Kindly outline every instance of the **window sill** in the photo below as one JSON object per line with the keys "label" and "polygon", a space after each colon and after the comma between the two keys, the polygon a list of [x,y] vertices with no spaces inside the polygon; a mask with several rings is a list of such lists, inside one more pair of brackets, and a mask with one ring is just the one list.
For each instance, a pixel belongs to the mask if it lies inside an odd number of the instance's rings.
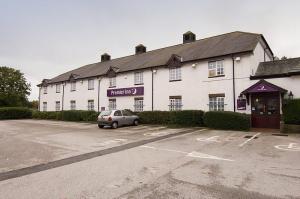
{"label": "window sill", "polygon": [[116,88],[116,86],[110,86],[107,88]]}
{"label": "window sill", "polygon": [[144,85],[144,83],[136,83],[133,85]]}
{"label": "window sill", "polygon": [[71,90],[71,92],[77,91],[75,90]]}
{"label": "window sill", "polygon": [[172,82],[183,81],[180,79],[176,80],[169,80],[169,82]]}
{"label": "window sill", "polygon": [[215,76],[208,76],[208,78],[214,78],[221,77],[225,77],[225,75],[217,75]]}
{"label": "window sill", "polygon": [[94,90],[94,88],[90,88],[87,90]]}
{"label": "window sill", "polygon": [[59,93],[61,92],[57,92],[55,93]]}

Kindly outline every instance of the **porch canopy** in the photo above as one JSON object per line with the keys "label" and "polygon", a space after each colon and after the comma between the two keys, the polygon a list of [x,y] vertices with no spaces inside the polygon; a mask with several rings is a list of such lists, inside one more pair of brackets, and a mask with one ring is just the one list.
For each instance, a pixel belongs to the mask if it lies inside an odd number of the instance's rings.
{"label": "porch canopy", "polygon": [[261,80],[259,81],[245,90],[241,92],[241,94],[246,95],[254,93],[263,93],[274,92],[278,92],[282,94],[287,92],[287,90],[275,85],[264,80]]}

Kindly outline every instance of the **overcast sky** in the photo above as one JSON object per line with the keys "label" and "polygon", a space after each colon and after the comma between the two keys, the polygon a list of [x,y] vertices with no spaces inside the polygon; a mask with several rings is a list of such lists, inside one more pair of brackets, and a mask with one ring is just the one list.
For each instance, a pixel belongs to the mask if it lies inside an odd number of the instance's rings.
{"label": "overcast sky", "polygon": [[238,30],[263,34],[276,56],[300,57],[300,0],[275,1],[253,0],[246,1],[238,0],[154,0],[115,0],[106,1],[96,0],[47,0],[0,0],[0,66],[7,66],[16,68],[21,70],[32,85],[32,91],[30,99],[38,99],[38,90],[36,86],[43,78],[51,78],[62,73],[80,66],[100,61],[100,55],[105,52],[109,53],[114,58],[134,54],[134,47],[141,42],[150,50],[180,43],[182,42],[182,33],[190,30],[196,34],[198,39]]}

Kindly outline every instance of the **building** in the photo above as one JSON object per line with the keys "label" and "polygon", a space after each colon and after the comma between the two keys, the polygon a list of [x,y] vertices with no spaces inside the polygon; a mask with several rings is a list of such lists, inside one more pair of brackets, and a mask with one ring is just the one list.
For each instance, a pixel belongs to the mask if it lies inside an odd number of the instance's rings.
{"label": "building", "polygon": [[147,52],[145,46],[141,44],[135,47],[135,54],[119,58],[113,59],[106,53],[101,56],[101,62],[83,66],[50,79],[44,79],[40,85],[39,106],[41,111],[80,110],[93,110],[100,111],[110,109],[130,109],[136,111],[167,110],[187,110],[192,109],[228,111],[236,111],[251,114],[254,127],[268,127],[279,128],[282,100],[286,97],[300,97],[300,58],[273,61],[273,53],[263,35],[238,31],[202,39],[196,41],[196,35],[190,31],[182,35],[184,43]]}

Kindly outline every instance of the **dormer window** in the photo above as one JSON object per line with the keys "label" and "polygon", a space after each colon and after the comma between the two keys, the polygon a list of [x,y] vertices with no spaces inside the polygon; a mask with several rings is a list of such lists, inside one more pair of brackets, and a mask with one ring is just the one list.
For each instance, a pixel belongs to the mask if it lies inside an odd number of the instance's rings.
{"label": "dormer window", "polygon": [[109,87],[116,87],[116,77],[110,77],[109,80]]}
{"label": "dormer window", "polygon": [[76,91],[76,82],[74,81],[75,82],[71,82],[71,91]]}

